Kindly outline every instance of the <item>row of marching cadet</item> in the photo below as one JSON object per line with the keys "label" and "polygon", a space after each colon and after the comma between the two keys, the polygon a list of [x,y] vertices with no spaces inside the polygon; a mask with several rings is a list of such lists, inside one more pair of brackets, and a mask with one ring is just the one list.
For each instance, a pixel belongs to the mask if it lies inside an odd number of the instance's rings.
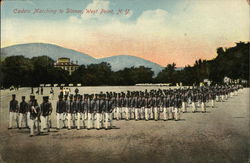
{"label": "row of marching cadet", "polygon": [[30,136],[34,136],[34,129],[36,129],[38,134],[49,132],[52,125],[51,115],[55,107],[56,115],[56,129],[66,128],[70,129],[74,128],[79,129],[108,129],[112,129],[113,125],[113,120],[146,120],[144,121],[153,120],[165,120],[163,121],[173,120],[177,121],[181,119],[181,113],[187,113],[189,109],[192,113],[199,112],[206,113],[207,107],[215,107],[216,102],[226,101],[227,99],[236,95],[244,88],[240,85],[228,85],[224,86],[197,87],[187,88],[163,89],[156,89],[141,91],[130,91],[117,93],[115,92],[101,92],[98,94],[80,94],[76,90],[74,95],[63,95],[61,92],[58,96],[58,100],[54,108],[49,100],[49,96],[43,96],[43,102],[39,105],[34,95],[30,95],[30,99],[27,103],[23,95],[20,104],[16,99],[16,95],[13,93],[9,109],[10,113],[9,124],[9,129],[12,129],[13,120],[15,120],[18,128],[30,128]]}

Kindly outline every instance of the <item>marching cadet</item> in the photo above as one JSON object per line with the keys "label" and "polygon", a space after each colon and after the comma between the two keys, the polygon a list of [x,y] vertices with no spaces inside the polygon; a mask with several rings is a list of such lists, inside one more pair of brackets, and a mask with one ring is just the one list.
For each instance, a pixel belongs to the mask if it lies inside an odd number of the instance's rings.
{"label": "marching cadet", "polygon": [[83,112],[84,116],[83,121],[83,127],[85,128],[86,127],[87,129],[87,123],[86,123],[88,119],[88,95],[86,94],[84,95],[83,104]]}
{"label": "marching cadet", "polygon": [[125,93],[122,92],[121,95],[122,93],[121,98],[121,119],[124,119],[124,114],[125,116],[124,112],[125,113],[126,104],[125,97]]}
{"label": "marching cadet", "polygon": [[121,118],[122,109],[120,108],[122,107],[120,93],[118,93],[118,95],[116,99],[116,109],[115,107],[116,120],[120,120]]}
{"label": "marching cadet", "polygon": [[23,128],[22,127],[22,123],[24,120],[25,126],[26,127],[28,127],[27,120],[28,105],[28,104],[25,100],[25,96],[22,96],[22,102],[20,102],[19,115],[19,129]]}
{"label": "marching cadet", "polygon": [[78,118],[76,118],[77,120],[77,130],[80,130],[81,122],[83,115],[82,116],[83,110],[83,104],[82,97],[83,96],[79,95],[75,98],[77,98],[77,102],[76,103],[74,99],[74,105],[78,105],[74,107],[76,107],[76,112],[75,110],[76,114],[75,116]]}
{"label": "marching cadet", "polygon": [[110,95],[105,95],[104,105],[105,103],[104,107],[105,105],[105,127],[104,125],[106,131],[108,129],[110,125],[109,124],[111,117],[112,119],[112,114],[111,116],[110,111],[112,111],[112,102],[109,96]]}
{"label": "marching cadet", "polygon": [[61,120],[63,124],[63,128],[64,128],[66,127],[65,120],[66,104],[66,101],[63,100],[63,96],[61,95],[58,96],[59,100],[57,101],[56,108],[57,124],[57,129],[58,131],[61,127],[60,126],[60,122]]}
{"label": "marching cadet", "polygon": [[129,114],[131,114],[130,110],[130,106],[131,100],[128,94],[127,94],[124,100],[124,104],[125,110],[124,109],[125,115],[125,119],[128,121],[130,119],[131,115]]}
{"label": "marching cadet", "polygon": [[74,113],[73,100],[73,95],[70,95],[70,101],[68,102],[67,109],[67,113],[68,127],[69,131],[71,128],[71,120],[73,120],[73,124],[74,123],[74,119],[72,119],[72,117]]}
{"label": "marching cadet", "polygon": [[139,99],[137,94],[134,98],[134,106],[135,110],[134,115],[136,122],[139,118],[139,110],[140,108],[139,103],[140,105]]}
{"label": "marching cadet", "polygon": [[202,92],[201,95],[201,107],[202,113],[205,113],[206,111],[206,104],[205,106],[206,101],[206,97],[205,92]]}
{"label": "marching cadet", "polygon": [[156,100],[157,114],[157,120],[161,119],[160,118],[160,112],[162,112],[162,103],[160,94],[157,94]]}
{"label": "marching cadet", "polygon": [[43,101],[41,105],[40,103],[41,117],[40,115],[41,123],[41,130],[43,133],[46,128],[48,132],[50,131],[49,116],[52,112],[52,104],[48,101],[49,97],[50,96],[43,96]]}
{"label": "marching cadet", "polygon": [[149,117],[150,119],[154,119],[153,109],[154,111],[153,102],[153,94],[150,94],[149,98],[149,102],[148,100],[150,108],[149,111]]}
{"label": "marching cadet", "polygon": [[180,113],[181,101],[178,94],[177,96],[176,94],[174,101],[174,115],[175,121],[181,120],[180,119]]}
{"label": "marching cadet", "polygon": [[9,128],[7,129],[12,129],[12,121],[15,120],[17,125],[17,128],[19,128],[18,122],[18,118],[17,114],[19,109],[18,105],[18,101],[16,99],[16,95],[14,94],[12,94],[12,99],[9,103]]}
{"label": "marching cadet", "polygon": [[168,120],[168,112],[167,108],[169,107],[168,101],[166,96],[165,94],[162,98],[162,102],[163,112],[163,120],[166,121]]}
{"label": "marching cadet", "polygon": [[146,93],[144,97],[143,95],[142,102],[143,107],[144,105],[144,117],[147,122],[149,119],[149,108],[150,108],[148,99],[148,95]]}
{"label": "marching cadet", "polygon": [[187,94],[184,90],[181,95],[182,101],[182,112],[185,113],[187,112],[187,105],[186,107],[187,103]]}
{"label": "marching cadet", "polygon": [[91,128],[92,124],[92,112],[91,101],[92,101],[91,97],[92,99],[91,95],[88,95],[87,100],[87,111],[88,117],[87,115],[88,119],[87,124],[87,129],[89,130]]}
{"label": "marching cadet", "polygon": [[141,91],[141,94],[139,98],[139,102],[140,112],[139,111],[140,115],[140,118],[141,120],[145,118],[145,102],[144,95]]}
{"label": "marching cadet", "polygon": [[171,120],[174,118],[173,112],[174,110],[174,98],[175,100],[174,95],[172,92],[171,95],[169,95],[167,99],[168,99],[169,104],[168,111],[168,119]]}
{"label": "marching cadet", "polygon": [[196,98],[197,100],[196,95],[196,94],[197,93],[193,92],[191,97],[192,105],[192,111],[194,114],[197,110],[196,105]]}
{"label": "marching cadet", "polygon": [[52,100],[54,95],[54,91],[52,87],[51,86],[50,92],[49,99]]}
{"label": "marching cadet", "polygon": [[99,130],[101,126],[101,114],[104,103],[103,99],[99,96],[101,95],[96,95],[95,102],[95,111],[96,113],[95,126],[96,129]]}
{"label": "marching cadet", "polygon": [[34,136],[34,129],[36,126],[37,132],[38,136],[40,133],[40,121],[41,123],[40,116],[41,112],[40,107],[39,108],[36,98],[35,100],[35,96],[31,95],[30,98],[29,105],[29,109],[30,115],[29,119],[30,135],[31,137]]}

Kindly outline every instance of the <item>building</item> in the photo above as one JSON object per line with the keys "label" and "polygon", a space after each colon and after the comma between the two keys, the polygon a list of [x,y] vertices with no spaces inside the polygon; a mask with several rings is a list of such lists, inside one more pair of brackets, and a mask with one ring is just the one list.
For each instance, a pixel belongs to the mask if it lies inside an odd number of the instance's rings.
{"label": "building", "polygon": [[72,62],[71,62],[69,58],[58,58],[58,59],[54,65],[56,67],[62,68],[63,69],[69,72],[70,76],[72,73],[73,72],[80,66],[76,63],[76,64]]}

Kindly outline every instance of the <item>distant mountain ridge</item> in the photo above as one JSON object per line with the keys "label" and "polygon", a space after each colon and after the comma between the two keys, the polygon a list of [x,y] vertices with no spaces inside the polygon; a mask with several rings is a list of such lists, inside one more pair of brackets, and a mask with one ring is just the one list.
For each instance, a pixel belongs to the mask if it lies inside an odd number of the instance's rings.
{"label": "distant mountain ridge", "polygon": [[10,56],[18,55],[22,55],[26,57],[31,58],[36,56],[40,56],[45,55],[50,57],[54,60],[56,60],[61,57],[65,57],[69,58],[74,62],[78,61],[78,64],[88,65],[90,64],[94,64],[98,63],[105,62],[109,63],[112,67],[112,70],[115,71],[121,70],[125,68],[136,67],[143,66],[151,68],[154,71],[155,75],[159,73],[163,68],[163,67],[155,63],[135,56],[125,55],[120,55],[103,58],[97,59],[86,54],[70,49],[65,48],[57,45],[52,44],[40,43],[29,43],[27,44],[22,44],[14,45],[7,47],[1,48],[1,57],[4,58]]}

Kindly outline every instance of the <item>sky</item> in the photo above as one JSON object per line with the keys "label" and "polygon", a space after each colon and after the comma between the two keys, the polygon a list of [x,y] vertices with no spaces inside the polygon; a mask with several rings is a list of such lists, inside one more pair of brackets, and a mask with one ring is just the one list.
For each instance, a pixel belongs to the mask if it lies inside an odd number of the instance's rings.
{"label": "sky", "polygon": [[49,43],[54,44],[82,52],[96,58],[100,58],[117,55],[130,55],[140,57],[159,64],[165,66],[170,63],[176,63],[177,67],[183,67],[187,65],[191,65],[198,59],[212,59],[216,57],[216,49],[219,47],[227,47],[234,46],[236,42],[242,41],[244,42],[249,41],[249,5],[246,0],[42,0],[4,0],[1,4],[1,48],[17,44],[32,43]]}

